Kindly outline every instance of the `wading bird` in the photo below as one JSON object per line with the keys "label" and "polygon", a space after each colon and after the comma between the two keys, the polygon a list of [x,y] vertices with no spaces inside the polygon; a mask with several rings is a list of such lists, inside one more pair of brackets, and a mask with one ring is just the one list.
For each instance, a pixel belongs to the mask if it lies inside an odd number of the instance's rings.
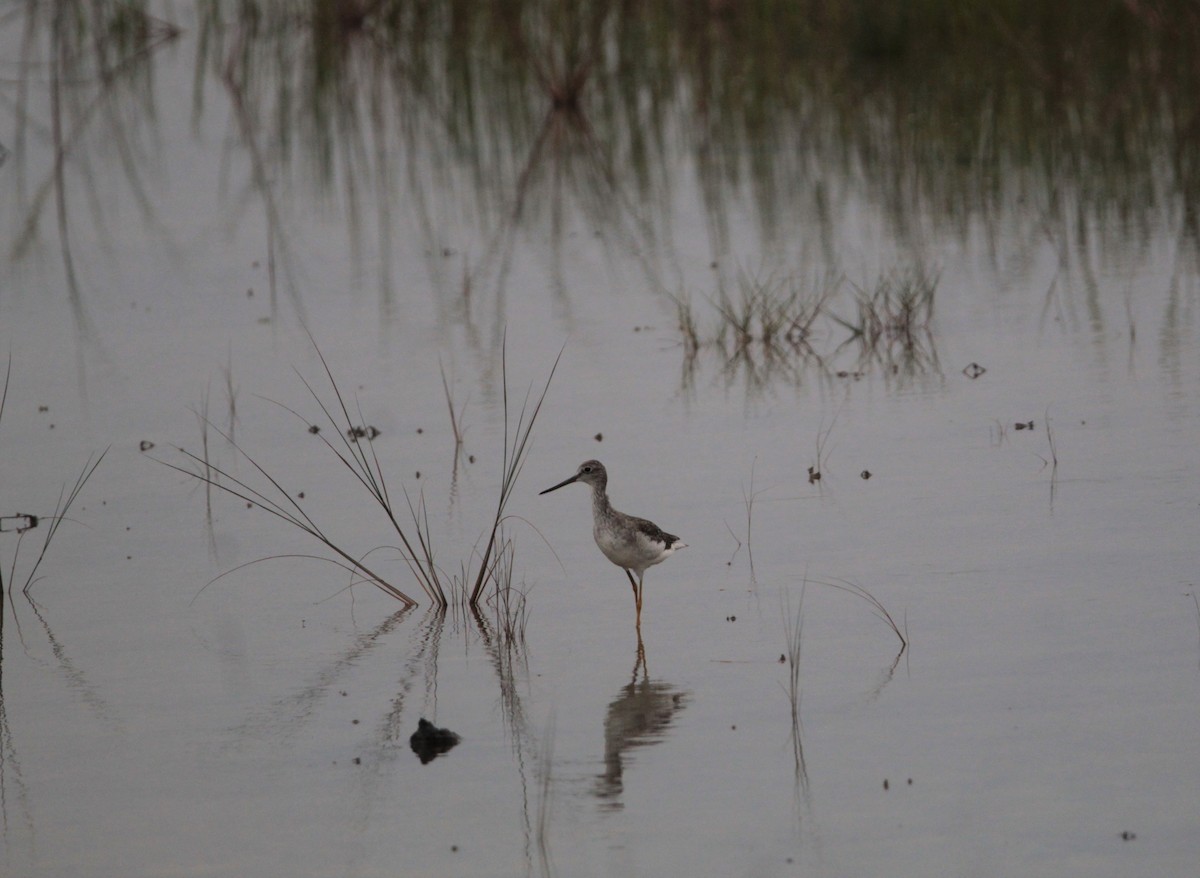
{"label": "wading bird", "polygon": [[667,533],[650,521],[623,513],[613,508],[606,493],[607,475],[605,467],[598,460],[588,460],[580,465],[576,473],[562,482],[541,492],[545,494],[575,482],[581,482],[591,486],[594,524],[593,533],[596,543],[607,558],[626,572],[634,592],[639,630],[642,605],[642,581],[646,569],[663,561],[679,549],[685,548],[686,544],[677,536]]}

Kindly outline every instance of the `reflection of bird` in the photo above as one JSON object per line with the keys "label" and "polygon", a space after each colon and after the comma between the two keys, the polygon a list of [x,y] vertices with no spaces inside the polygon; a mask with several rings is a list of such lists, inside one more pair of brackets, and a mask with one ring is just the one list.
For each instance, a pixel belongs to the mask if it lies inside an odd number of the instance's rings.
{"label": "reflection of bird", "polygon": [[[622,513],[612,507],[606,493],[607,473],[603,465],[596,459],[582,463],[574,475],[560,483],[539,493],[545,494],[577,481],[587,484],[592,490],[594,527],[593,532],[596,543],[607,558],[626,572],[634,592],[639,627],[642,604],[642,580],[646,569],[663,561],[677,550],[687,546],[679,537],[667,533],[650,521]],[[633,572],[638,575],[635,582]]]}
{"label": "reflection of bird", "polygon": [[596,794],[603,801],[605,810],[619,810],[622,806],[621,798],[626,755],[635,748],[656,744],[665,738],[677,712],[683,708],[689,699],[688,694],[667,683],[650,680],[646,669],[644,648],[639,636],[637,658],[631,681],[624,686],[608,707],[604,724],[605,749],[604,756],[605,770],[597,779]]}

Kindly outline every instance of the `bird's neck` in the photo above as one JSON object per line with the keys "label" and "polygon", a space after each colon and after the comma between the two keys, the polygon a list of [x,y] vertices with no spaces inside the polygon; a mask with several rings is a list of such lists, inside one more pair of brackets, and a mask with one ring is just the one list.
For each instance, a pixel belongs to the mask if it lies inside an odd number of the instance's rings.
{"label": "bird's neck", "polygon": [[595,486],[592,490],[592,499],[594,516],[597,518],[606,518],[611,516],[612,512],[612,507],[603,486]]}

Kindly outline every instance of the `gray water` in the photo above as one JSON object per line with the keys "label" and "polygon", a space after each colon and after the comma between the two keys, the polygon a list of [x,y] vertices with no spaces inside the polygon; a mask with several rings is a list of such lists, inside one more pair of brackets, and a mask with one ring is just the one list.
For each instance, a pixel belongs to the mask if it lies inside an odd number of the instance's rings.
{"label": "gray water", "polygon": [[[999,181],[927,156],[925,127],[901,144],[880,99],[877,132],[860,141],[816,91],[775,126],[705,127],[683,98],[638,129],[614,111],[598,71],[581,110],[551,110],[545,93],[478,52],[461,59],[480,101],[465,112],[453,65],[384,43],[351,29],[323,56],[317,21],[270,39],[228,9],[157,7],[162,23],[133,37],[106,19],[88,24],[112,43],[78,38],[48,6],[10,7],[0,27],[1,65],[0,350],[12,367],[0,430],[0,515],[43,515],[35,530],[0,533],[6,595],[0,652],[0,869],[8,876],[319,875],[1193,875],[1200,858],[1200,607],[1195,594],[1200,408],[1196,246],[1170,142],[1138,141],[1144,180],[1109,166],[1038,167],[1011,159]],[[511,417],[552,378],[507,514],[515,587],[526,601],[519,636],[505,637],[490,606],[480,617],[432,610],[394,548],[397,538],[352,475],[308,427],[334,397],[313,339],[362,425],[397,497],[423,498],[437,561],[450,575],[479,560],[503,475],[505,365]],[[593,545],[587,492],[579,485],[538,497],[592,456],[605,461],[616,508],[651,518],[690,545],[647,573],[640,634],[626,578]],[[422,605],[412,610],[323,560],[331,555],[293,527],[164,464],[196,468],[180,448],[262,488],[256,461],[355,557],[365,556]],[[752,289],[825,303],[802,339],[739,347],[720,311]],[[885,279],[923,279],[937,291],[910,338],[853,336],[858,296]],[[422,716],[461,735],[458,746],[423,765],[408,743]],[[23,593],[60,495],[106,449]],[[457,453],[442,372],[464,441]]]}

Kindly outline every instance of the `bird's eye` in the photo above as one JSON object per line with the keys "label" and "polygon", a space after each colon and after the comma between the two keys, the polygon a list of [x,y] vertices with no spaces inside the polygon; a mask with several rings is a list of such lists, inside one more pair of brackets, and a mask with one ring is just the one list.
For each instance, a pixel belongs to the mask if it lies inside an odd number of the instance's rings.
{"label": "bird's eye", "polygon": [[585,473],[591,473],[592,471],[592,467],[590,466],[586,466],[581,469]]}

